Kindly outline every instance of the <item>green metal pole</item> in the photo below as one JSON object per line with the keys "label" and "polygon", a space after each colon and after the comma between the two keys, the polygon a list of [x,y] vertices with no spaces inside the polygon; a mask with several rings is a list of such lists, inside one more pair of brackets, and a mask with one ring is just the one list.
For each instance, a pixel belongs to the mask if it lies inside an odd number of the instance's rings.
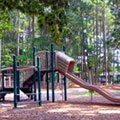
{"label": "green metal pole", "polygon": [[[34,69],[34,100],[35,102],[37,98],[36,95],[36,71]],[[36,47],[34,45],[33,50],[33,66],[35,66],[35,61],[36,51]]]}
{"label": "green metal pole", "polygon": [[4,71],[2,71],[2,89],[4,89]]}
{"label": "green metal pole", "polygon": [[55,49],[53,44],[51,44],[51,55],[52,69],[52,102],[55,102],[55,71],[54,73],[55,65]]}
{"label": "green metal pole", "polygon": [[59,77],[59,73],[57,73],[57,83],[59,83],[60,82]]}
{"label": "green metal pole", "polygon": [[31,101],[33,98],[33,86],[32,84],[30,88],[31,92]]}
{"label": "green metal pole", "polygon": [[37,62],[38,74],[38,103],[40,107],[41,104],[41,72],[40,61],[40,57],[37,58]]}
{"label": "green metal pole", "polygon": [[[63,81],[64,79],[64,100],[67,101],[67,80],[65,76],[64,75]],[[63,48],[63,52],[66,52],[66,49],[64,45]]]}
{"label": "green metal pole", "polygon": [[47,69],[46,73],[46,77],[47,87],[47,101],[49,101],[49,78],[48,74],[49,76],[48,71],[48,60],[49,62],[48,57],[48,52],[46,52],[46,68],[47,66],[46,70]]}
{"label": "green metal pole", "polygon": [[18,107],[17,106],[17,94],[16,96],[17,92],[17,73],[16,66],[17,68],[16,63],[16,56],[13,56],[13,64],[14,78],[14,108]]}
{"label": "green metal pole", "polygon": [[[17,101],[20,101],[20,70],[18,70],[17,73]],[[19,62],[17,63],[18,67],[20,67],[20,63]]]}
{"label": "green metal pole", "polygon": [[[2,89],[4,92],[4,74],[5,72],[3,70],[2,75]],[[3,102],[5,100],[5,96],[3,96]]]}

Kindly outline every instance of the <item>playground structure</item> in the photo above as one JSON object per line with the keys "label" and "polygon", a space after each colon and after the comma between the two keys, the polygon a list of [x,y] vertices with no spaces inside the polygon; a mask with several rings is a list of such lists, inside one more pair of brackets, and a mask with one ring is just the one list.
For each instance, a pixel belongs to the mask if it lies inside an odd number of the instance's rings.
{"label": "playground structure", "polygon": [[[63,75],[64,77],[64,99],[66,102],[67,98],[67,83],[66,78],[67,78],[76,84],[82,87],[83,88],[87,89],[92,92],[94,92],[94,91],[98,93],[110,101],[120,103],[120,98],[117,98],[112,95],[106,91],[101,88],[94,85],[91,85],[87,83],[80,78],[75,75],[74,76],[73,70],[75,62],[72,58],[68,56],[64,53],[65,51],[65,47],[63,50],[64,52],[57,51],[55,51],[54,46],[52,43],[51,48],[51,52],[48,52],[44,53],[44,54],[46,58],[42,60],[47,64],[43,64],[43,63],[38,55],[38,57],[34,57],[36,56],[36,50],[34,47],[33,52],[33,66],[27,67],[20,67],[18,63],[18,67],[17,65],[16,60],[16,56],[13,57],[14,61],[13,67],[7,68],[1,70],[2,76],[5,74],[4,71],[8,70],[8,73],[12,72],[14,77],[14,86],[11,88],[5,88],[4,82],[4,78],[2,81],[2,89],[0,95],[2,96],[0,96],[4,101],[4,97],[6,93],[15,91],[14,92],[14,107],[17,107],[17,104],[20,100],[20,89],[25,93],[32,99],[34,98],[34,101],[37,101],[37,95],[38,93],[38,102],[40,106],[41,104],[41,81],[44,75],[46,74],[47,90],[47,100],[49,100],[49,85],[48,74],[51,73],[52,75],[52,102],[55,102],[55,73],[57,72]],[[28,73],[30,73],[22,84],[21,86],[20,81],[20,72],[23,71],[33,71]],[[38,92],[37,94],[36,91],[36,82],[38,82]],[[49,61],[51,61],[51,64],[49,64]],[[10,83],[10,82],[11,81],[7,82]],[[36,63],[37,60],[37,65]],[[33,88],[34,85],[34,90]]]}
{"label": "playground structure", "polygon": [[[52,43],[51,48],[51,52],[47,51],[44,51],[36,52],[36,47],[33,48],[33,57],[32,66],[25,67],[21,67],[19,63],[17,63],[17,58],[15,55],[13,58],[13,67],[4,68],[0,70],[1,76],[1,80],[0,95],[0,99],[4,101],[5,97],[6,94],[9,93],[14,92],[14,107],[17,107],[17,103],[21,101],[20,98],[20,90],[24,92],[29,98],[34,99],[34,101],[38,101],[39,105],[41,105],[41,81],[42,81],[45,74],[46,74],[46,78],[47,94],[47,98],[48,102],[50,98],[49,95],[49,91],[50,87],[49,82],[49,73],[51,73],[52,79],[52,102],[56,101],[55,100],[54,90],[55,88],[55,75],[57,70],[55,68],[55,53],[54,46]],[[63,80],[64,79],[65,96],[64,99],[67,100],[67,93],[66,88],[67,90],[66,83],[66,79],[64,76]],[[22,79],[21,74],[23,71],[25,74],[25,78],[23,78]],[[36,92],[37,86],[38,88],[38,93]],[[65,51],[65,47],[63,47],[63,51]],[[38,94],[38,99],[40,100],[37,100],[37,96]],[[38,86],[37,85],[36,83],[38,83]]]}

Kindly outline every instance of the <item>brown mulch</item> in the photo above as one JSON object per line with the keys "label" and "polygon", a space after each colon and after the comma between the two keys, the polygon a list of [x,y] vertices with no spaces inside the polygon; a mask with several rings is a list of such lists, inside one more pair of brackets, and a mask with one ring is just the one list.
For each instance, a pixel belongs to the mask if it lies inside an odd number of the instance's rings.
{"label": "brown mulch", "polygon": [[101,87],[108,89],[116,90],[120,90],[120,84],[116,84],[112,85],[108,84],[109,85],[104,85]]}
{"label": "brown mulch", "polygon": [[[120,104],[110,102],[103,97],[99,95],[94,96],[91,102],[91,97],[87,97],[79,95],[68,95],[68,101],[66,102],[62,101],[58,101],[54,103],[48,102],[43,102],[42,106],[38,106],[38,104],[34,103],[30,104],[30,102],[29,100],[27,104],[24,102],[20,103],[16,109],[13,108],[13,103],[11,102],[1,102],[0,105],[0,120],[120,120]],[[104,88],[112,88],[110,87],[105,87],[104,85]],[[116,86],[115,87],[116,89]]]}
{"label": "brown mulch", "polygon": [[85,99],[81,100],[77,101],[79,100],[74,101],[62,102],[51,103],[49,102],[43,103],[43,105],[39,107],[36,103],[32,104],[27,104],[21,103],[21,105],[18,105],[18,108],[14,109],[12,103],[0,103],[0,120],[120,120],[120,104],[117,104],[111,103],[105,100],[103,103],[104,99],[100,102],[100,98],[95,100],[91,103],[86,97]]}

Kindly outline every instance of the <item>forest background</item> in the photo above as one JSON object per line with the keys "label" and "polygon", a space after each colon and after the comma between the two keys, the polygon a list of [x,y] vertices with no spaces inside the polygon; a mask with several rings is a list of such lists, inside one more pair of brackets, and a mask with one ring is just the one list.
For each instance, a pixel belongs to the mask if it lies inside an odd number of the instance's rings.
{"label": "forest background", "polygon": [[64,44],[66,47],[66,53],[75,59],[77,63],[75,67],[75,72],[80,74],[81,77],[86,80],[90,77],[95,83],[99,81],[99,75],[105,75],[107,84],[111,75],[115,74],[120,72],[120,0],[58,0],[12,0],[4,0],[0,2],[0,68],[9,67],[7,66],[12,66],[13,62],[13,57],[14,55],[18,56],[18,61],[20,61],[21,65],[25,65],[29,64],[32,59],[32,52],[33,46],[37,46],[37,51],[49,49],[50,51],[50,44],[52,43],[56,44],[56,49],[60,50]]}

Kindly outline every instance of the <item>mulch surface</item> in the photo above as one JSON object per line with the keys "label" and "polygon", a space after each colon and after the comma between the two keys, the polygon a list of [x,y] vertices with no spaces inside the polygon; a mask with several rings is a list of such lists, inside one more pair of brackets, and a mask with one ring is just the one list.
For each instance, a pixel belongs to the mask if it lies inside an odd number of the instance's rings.
{"label": "mulch surface", "polygon": [[58,101],[54,103],[48,102],[43,102],[42,106],[38,106],[38,104],[34,103],[30,104],[30,102],[29,100],[27,105],[23,102],[18,105],[18,108],[14,109],[13,107],[13,103],[11,102],[1,102],[0,105],[0,120],[120,120],[120,104],[110,102],[101,96],[98,95],[93,97],[92,102],[90,97],[79,96],[79,97],[72,96],[68,96],[68,101],[66,102],[62,101]]}
{"label": "mulch surface", "polygon": [[106,104],[87,103],[83,102],[83,103],[73,103],[68,102],[64,103],[59,102],[55,103],[48,103],[44,104],[40,107],[39,107],[35,104],[29,105],[25,107],[26,106],[19,108],[19,107],[16,109],[11,108],[13,107],[1,108],[0,113],[0,120],[36,120],[120,120],[120,105],[109,104],[105,105]]}

